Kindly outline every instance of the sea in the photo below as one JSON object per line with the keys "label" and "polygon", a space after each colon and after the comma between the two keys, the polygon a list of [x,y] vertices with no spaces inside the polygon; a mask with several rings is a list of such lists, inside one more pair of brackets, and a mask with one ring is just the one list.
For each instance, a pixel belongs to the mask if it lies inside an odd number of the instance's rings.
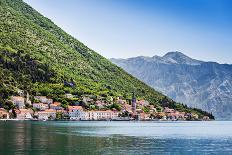
{"label": "sea", "polygon": [[232,154],[232,121],[173,121],[169,122],[165,121],[150,121],[146,122],[142,121],[41,121],[0,121],[0,155],[61,155],[89,155],[93,154],[100,155],[109,155],[113,154],[118,155],[177,155],[212,155],[210,154],[223,155]]}

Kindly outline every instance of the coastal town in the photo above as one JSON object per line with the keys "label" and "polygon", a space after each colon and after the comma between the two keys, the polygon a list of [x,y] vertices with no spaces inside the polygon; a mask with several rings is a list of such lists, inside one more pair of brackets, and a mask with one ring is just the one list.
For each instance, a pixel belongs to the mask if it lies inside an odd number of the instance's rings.
{"label": "coastal town", "polygon": [[[32,97],[28,95],[11,96],[9,102],[13,103],[14,108],[9,110],[9,111],[3,108],[0,108],[0,119],[5,120],[39,120],[43,121],[50,120],[74,120],[78,121],[99,120],[138,120],[169,120],[173,121],[182,120],[200,120],[197,114],[182,112],[166,107],[156,107],[145,100],[137,100],[133,92],[133,94],[129,104],[127,100],[122,99],[122,97],[118,97],[114,100],[112,97],[102,98],[97,98],[93,96],[89,95],[82,96],[80,102],[80,96],[76,102],[77,97],[76,95],[68,94],[64,94],[65,99],[72,101],[72,104],[67,103],[65,106],[63,102],[53,101],[55,100],[46,96],[33,96],[33,102],[29,99]],[[210,120],[208,116],[204,116],[202,120]]]}

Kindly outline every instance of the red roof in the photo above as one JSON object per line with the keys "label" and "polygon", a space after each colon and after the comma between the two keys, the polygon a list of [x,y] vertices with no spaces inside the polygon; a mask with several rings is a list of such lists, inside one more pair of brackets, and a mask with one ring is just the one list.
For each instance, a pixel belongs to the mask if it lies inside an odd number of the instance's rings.
{"label": "red roof", "polygon": [[83,110],[82,106],[68,106],[68,109],[71,110]]}
{"label": "red roof", "polygon": [[57,106],[61,105],[61,103],[59,102],[54,102],[53,104]]}
{"label": "red roof", "polygon": [[38,111],[38,113],[56,113],[56,110],[51,109],[47,109],[44,111]]}

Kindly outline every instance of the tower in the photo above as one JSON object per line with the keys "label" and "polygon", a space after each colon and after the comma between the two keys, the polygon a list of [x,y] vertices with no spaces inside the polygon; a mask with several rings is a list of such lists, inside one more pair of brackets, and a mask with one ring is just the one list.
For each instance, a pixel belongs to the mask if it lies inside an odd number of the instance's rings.
{"label": "tower", "polygon": [[136,111],[136,101],[135,92],[133,90],[132,99],[132,112],[135,113]]}

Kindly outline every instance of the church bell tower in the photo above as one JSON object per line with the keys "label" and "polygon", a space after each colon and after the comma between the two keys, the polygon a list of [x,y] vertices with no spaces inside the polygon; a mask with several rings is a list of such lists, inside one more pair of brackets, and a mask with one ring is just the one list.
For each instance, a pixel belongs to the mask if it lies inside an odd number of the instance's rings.
{"label": "church bell tower", "polygon": [[135,92],[133,90],[132,97],[132,112],[135,113],[136,113],[136,101]]}

